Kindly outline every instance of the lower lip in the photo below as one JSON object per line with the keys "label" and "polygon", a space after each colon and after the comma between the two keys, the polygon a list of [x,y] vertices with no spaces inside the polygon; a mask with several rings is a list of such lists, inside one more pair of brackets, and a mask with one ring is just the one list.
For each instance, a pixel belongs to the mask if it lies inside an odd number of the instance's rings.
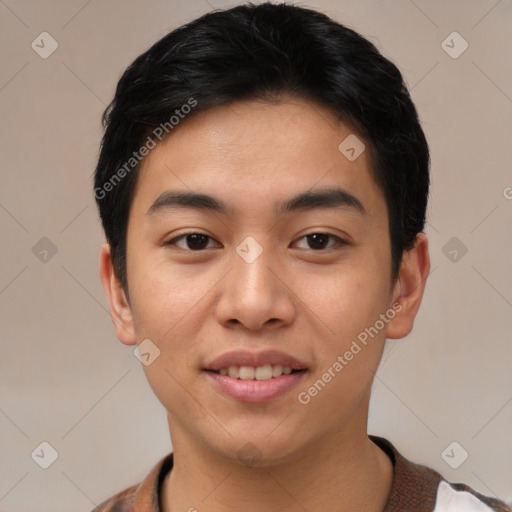
{"label": "lower lip", "polygon": [[205,371],[208,377],[219,390],[230,397],[243,402],[267,402],[275,399],[283,395],[296,386],[303,377],[306,371],[297,372],[263,381],[235,379],[228,376],[224,376],[210,371]]}

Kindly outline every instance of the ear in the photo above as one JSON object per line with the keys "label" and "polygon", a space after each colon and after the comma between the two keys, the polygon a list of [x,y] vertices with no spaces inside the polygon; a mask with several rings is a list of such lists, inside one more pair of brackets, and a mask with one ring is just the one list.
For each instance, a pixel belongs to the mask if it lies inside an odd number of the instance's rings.
{"label": "ear", "polygon": [[403,256],[398,279],[394,287],[393,294],[393,308],[396,312],[395,316],[388,324],[385,337],[393,339],[403,338],[409,334],[413,327],[414,319],[419,309],[430,269],[430,258],[428,250],[428,241],[427,236],[423,233],[419,233],[416,238],[415,244],[413,248],[403,253]]}
{"label": "ear", "polygon": [[101,280],[109,301],[111,317],[115,327],[117,336],[120,341],[127,345],[133,345],[137,344],[133,323],[131,308],[121,284],[116,275],[113,264],[110,245],[105,242],[102,246],[100,252],[100,274]]}

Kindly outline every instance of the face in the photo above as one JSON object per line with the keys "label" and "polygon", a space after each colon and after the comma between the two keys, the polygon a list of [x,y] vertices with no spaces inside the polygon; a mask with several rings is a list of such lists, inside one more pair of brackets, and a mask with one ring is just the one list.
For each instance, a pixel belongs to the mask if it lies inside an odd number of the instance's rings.
{"label": "face", "polygon": [[391,253],[386,202],[370,173],[368,148],[355,159],[349,159],[337,148],[348,135],[356,135],[347,125],[338,123],[328,110],[302,100],[287,98],[276,104],[253,101],[215,108],[184,121],[168,139],[153,149],[143,162],[130,213],[127,238],[127,277],[131,302],[119,319],[118,336],[126,345],[149,339],[161,354],[143,369],[154,392],[167,410],[172,435],[185,435],[227,459],[235,459],[252,443],[262,464],[286,460],[342,433],[365,433],[369,392],[386,336],[397,337],[400,319],[400,282],[391,282]]}

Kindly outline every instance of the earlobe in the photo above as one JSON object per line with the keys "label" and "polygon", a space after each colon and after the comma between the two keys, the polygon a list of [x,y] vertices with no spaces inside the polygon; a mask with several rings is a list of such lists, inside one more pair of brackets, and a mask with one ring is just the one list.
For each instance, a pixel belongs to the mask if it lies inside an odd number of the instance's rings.
{"label": "earlobe", "polygon": [[117,336],[120,341],[127,345],[135,345],[137,342],[134,330],[132,312],[121,283],[117,277],[113,265],[110,246],[106,241],[102,246],[100,252],[100,277],[109,302],[111,317],[115,327]]}
{"label": "earlobe", "polygon": [[400,304],[400,309],[394,318],[389,322],[386,332],[386,337],[393,339],[403,338],[409,334],[413,327],[415,317],[419,309],[422,299],[427,279],[430,269],[430,259],[428,249],[428,241],[427,236],[423,233],[419,233],[416,238],[414,247],[408,251],[404,252],[398,280],[393,291],[393,300],[392,304]]}

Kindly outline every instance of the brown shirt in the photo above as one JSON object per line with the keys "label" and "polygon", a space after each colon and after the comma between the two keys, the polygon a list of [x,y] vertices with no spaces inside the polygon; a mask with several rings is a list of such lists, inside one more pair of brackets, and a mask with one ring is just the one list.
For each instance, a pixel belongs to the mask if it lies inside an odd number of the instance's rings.
{"label": "brown shirt", "polygon": [[[390,458],[393,464],[393,482],[388,501],[384,512],[512,512],[512,508],[499,500],[482,495],[466,485],[459,483],[449,483],[436,471],[428,467],[414,463],[403,457],[389,441],[381,437],[369,435],[370,439],[382,449]],[[161,512],[160,504],[161,486],[164,479],[173,466],[173,453],[170,453],[159,461],[143,481],[118,493],[98,506],[93,512]]]}

